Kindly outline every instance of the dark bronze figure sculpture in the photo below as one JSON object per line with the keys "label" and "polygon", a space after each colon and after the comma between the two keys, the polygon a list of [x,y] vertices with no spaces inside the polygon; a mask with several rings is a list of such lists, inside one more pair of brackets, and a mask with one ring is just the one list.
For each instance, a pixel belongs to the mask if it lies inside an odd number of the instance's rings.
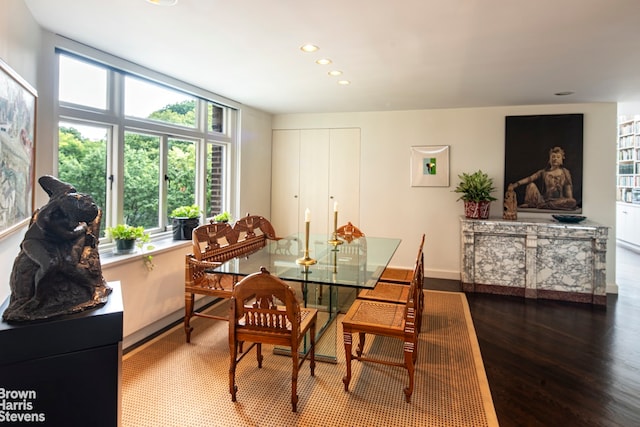
{"label": "dark bronze figure sculpture", "polygon": [[4,320],[10,322],[23,322],[38,321],[95,308],[104,304],[111,290],[107,285],[102,275],[98,246],[99,231],[102,212],[89,195],[78,193],[72,185],[63,182],[52,176],[45,175],[39,179],[39,183],[50,198],[47,204],[33,213],[29,226],[21,245],[21,249],[14,262],[10,280],[11,295],[9,304],[3,315]]}

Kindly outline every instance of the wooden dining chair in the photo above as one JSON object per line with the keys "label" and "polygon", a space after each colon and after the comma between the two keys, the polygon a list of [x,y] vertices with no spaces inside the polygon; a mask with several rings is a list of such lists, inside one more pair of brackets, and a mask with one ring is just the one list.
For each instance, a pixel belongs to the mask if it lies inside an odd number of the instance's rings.
{"label": "wooden dining chair", "polygon": [[222,299],[227,299],[231,298],[233,288],[238,280],[237,276],[221,272],[219,268],[223,263],[235,258],[247,255],[265,246],[268,240],[278,240],[273,227],[267,219],[261,216],[248,214],[240,219],[232,226],[228,223],[211,221],[194,229],[192,236],[192,244],[193,252],[185,256],[185,309],[184,326],[186,337],[186,342],[190,342],[190,336],[193,329],[191,325],[191,318],[195,316],[218,320],[227,320],[227,317],[202,312],[195,309],[195,294],[204,295]]}
{"label": "wooden dining chair", "polygon": [[407,304],[412,297],[416,305],[416,322],[419,333],[421,326],[422,312],[424,308],[424,295],[423,291],[424,271],[424,256],[423,251],[425,239],[424,233],[419,246],[411,281],[408,285],[399,283],[382,281],[382,278],[377,282],[374,288],[368,289],[362,289],[359,293],[357,298],[374,301],[386,302],[400,304]]}
{"label": "wooden dining chair", "polygon": [[[416,313],[417,307],[412,296],[406,305],[402,304],[389,303],[360,299],[356,299],[345,315],[342,322],[346,364],[346,374],[343,378],[344,388],[348,392],[352,374],[351,360],[355,359],[361,362],[369,362],[392,366],[403,367],[408,371],[409,383],[404,389],[405,399],[409,404],[414,388],[415,363],[417,358],[418,342],[418,329],[416,325],[417,319]],[[403,361],[365,355],[365,338],[367,334],[377,336],[388,337],[401,340],[403,344]],[[359,339],[355,354],[353,354],[352,343],[354,333],[358,333]]]}
{"label": "wooden dining chair", "polygon": [[212,222],[200,226],[193,230],[192,237],[193,252],[185,256],[185,308],[184,327],[187,344],[189,344],[192,330],[191,318],[195,316],[218,320],[227,320],[226,316],[220,316],[201,312],[195,309],[195,295],[206,295],[216,298],[227,299],[231,297],[233,287],[238,279],[234,276],[220,273],[216,271],[223,263],[233,257],[229,250],[237,241],[237,235],[229,223],[218,223]]}
{"label": "wooden dining chair", "polygon": [[[229,330],[230,363],[229,376],[229,390],[232,396],[232,401],[236,402],[237,386],[235,376],[237,365],[255,346],[258,368],[262,368],[262,344],[270,344],[291,347],[292,370],[291,403],[293,412],[297,412],[297,386],[298,372],[305,360],[309,358],[311,376],[315,376],[315,345],[317,310],[312,308],[302,308],[292,288],[279,278],[271,274],[262,266],[260,272],[249,275],[243,279],[234,287],[230,305]],[[299,349],[308,331],[310,346],[304,353],[301,360],[299,356]],[[251,343],[250,347],[238,357],[240,346],[244,342]]]}

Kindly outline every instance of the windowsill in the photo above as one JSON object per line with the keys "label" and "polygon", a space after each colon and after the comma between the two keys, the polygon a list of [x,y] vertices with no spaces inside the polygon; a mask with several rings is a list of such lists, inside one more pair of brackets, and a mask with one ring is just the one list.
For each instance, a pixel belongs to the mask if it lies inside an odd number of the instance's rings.
{"label": "windowsill", "polygon": [[136,247],[135,252],[130,254],[114,254],[114,243],[106,244],[100,248],[100,255],[101,265],[110,267],[135,261],[138,262],[141,256],[149,255],[153,256],[183,247],[190,247],[192,243],[191,240],[173,240],[171,233],[165,233],[153,239],[148,243],[144,243],[145,247],[151,245],[154,249],[142,250]]}

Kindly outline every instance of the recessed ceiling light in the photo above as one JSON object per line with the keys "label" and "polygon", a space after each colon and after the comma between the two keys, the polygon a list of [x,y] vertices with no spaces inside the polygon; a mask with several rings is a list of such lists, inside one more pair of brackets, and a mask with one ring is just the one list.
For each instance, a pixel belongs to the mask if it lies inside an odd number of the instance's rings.
{"label": "recessed ceiling light", "polygon": [[155,5],[164,6],[172,6],[176,4],[178,0],[148,0],[146,1]]}
{"label": "recessed ceiling light", "polygon": [[351,82],[348,80],[339,80],[337,83],[341,85],[349,85]]}
{"label": "recessed ceiling light", "polygon": [[319,48],[318,46],[311,44],[306,44],[300,47],[300,49],[304,52],[308,53],[317,51]]}
{"label": "recessed ceiling light", "polygon": [[574,94],[574,92],[572,91],[560,91],[562,92],[557,92],[553,95],[560,96],[566,96]]}
{"label": "recessed ceiling light", "polygon": [[322,58],[317,60],[316,59],[316,63],[320,65],[327,65],[332,63],[332,61],[330,59],[326,58]]}
{"label": "recessed ceiling light", "polygon": [[331,76],[339,76],[343,74],[342,71],[338,70],[333,70],[328,72],[328,74]]}

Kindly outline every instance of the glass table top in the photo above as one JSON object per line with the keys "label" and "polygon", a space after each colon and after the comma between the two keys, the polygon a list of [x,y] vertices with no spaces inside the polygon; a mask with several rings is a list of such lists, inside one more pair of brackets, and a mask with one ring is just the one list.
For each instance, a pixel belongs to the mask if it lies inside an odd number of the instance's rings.
{"label": "glass table top", "polygon": [[401,239],[363,236],[350,242],[343,241],[340,245],[329,244],[329,237],[325,235],[309,235],[309,256],[318,262],[307,267],[297,264],[296,260],[304,256],[304,234],[295,234],[276,241],[268,241],[267,245],[259,250],[228,261],[215,270],[226,273],[243,276],[258,272],[263,266],[272,274],[284,280],[311,283],[363,288],[373,288],[399,246]]}

